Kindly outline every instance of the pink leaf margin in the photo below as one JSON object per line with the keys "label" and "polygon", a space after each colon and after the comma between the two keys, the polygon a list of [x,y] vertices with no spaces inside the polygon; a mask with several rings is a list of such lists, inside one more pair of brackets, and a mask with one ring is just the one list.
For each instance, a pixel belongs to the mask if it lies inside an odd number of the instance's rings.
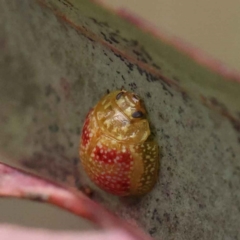
{"label": "pink leaf margin", "polygon": [[118,230],[113,230],[95,231],[87,232],[89,231],[78,233],[80,232],[64,232],[54,231],[39,229],[33,229],[22,227],[3,224],[5,225],[0,225],[0,234],[1,240],[10,240],[14,239],[25,240],[33,240],[31,239],[38,240],[80,240],[78,239],[85,240],[113,240],[111,239],[118,240],[134,240],[137,238],[134,238],[128,234],[124,231]]}
{"label": "pink leaf margin", "polygon": [[[0,162],[0,197],[11,197],[32,200],[43,202],[57,206],[74,214],[82,217],[90,221],[103,229],[108,230],[120,231],[130,236],[126,239],[137,240],[149,240],[153,239],[140,229],[121,219],[97,203],[93,201],[81,192],[71,188],[66,187],[33,175],[18,169],[14,168]],[[1,240],[2,238],[0,234]]]}

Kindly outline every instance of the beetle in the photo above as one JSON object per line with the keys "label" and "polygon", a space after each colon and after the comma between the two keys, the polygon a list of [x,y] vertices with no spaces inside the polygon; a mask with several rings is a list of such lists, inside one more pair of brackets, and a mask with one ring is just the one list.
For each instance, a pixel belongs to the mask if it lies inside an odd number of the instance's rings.
{"label": "beetle", "polygon": [[110,93],[104,96],[88,114],[85,120],[82,131],[79,151],[80,157],[83,167],[87,174],[94,183],[102,189],[112,194],[120,196],[134,196],[143,195],[149,192],[153,187],[157,181],[159,169],[159,148],[157,142],[149,139],[151,133],[146,114],[146,110],[142,100],[134,93],[121,89]]}

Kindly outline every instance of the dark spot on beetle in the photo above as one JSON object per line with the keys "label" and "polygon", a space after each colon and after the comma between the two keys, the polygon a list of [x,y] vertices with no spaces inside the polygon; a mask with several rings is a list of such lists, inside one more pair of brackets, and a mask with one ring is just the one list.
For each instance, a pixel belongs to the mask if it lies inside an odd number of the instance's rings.
{"label": "dark spot on beetle", "polygon": [[59,128],[57,124],[52,124],[54,125],[51,125],[48,127],[50,131],[55,133],[59,131]]}
{"label": "dark spot on beetle", "polygon": [[124,92],[119,92],[116,96],[116,100],[118,100],[123,96]]}
{"label": "dark spot on beetle", "polygon": [[123,126],[125,126],[129,123],[128,122],[127,120],[123,120],[122,122]]}
{"label": "dark spot on beetle", "polygon": [[137,99],[135,100],[140,100],[140,99],[137,95],[133,94],[133,98]]}
{"label": "dark spot on beetle", "polygon": [[122,91],[124,92],[125,90],[124,85],[122,85],[121,90]]}
{"label": "dark spot on beetle", "polygon": [[141,118],[145,115],[140,111],[137,111],[133,113],[132,116],[134,118]]}
{"label": "dark spot on beetle", "polygon": [[118,75],[119,73],[120,75],[120,71],[116,71]]}
{"label": "dark spot on beetle", "polygon": [[114,61],[109,57],[109,59],[112,63]]}

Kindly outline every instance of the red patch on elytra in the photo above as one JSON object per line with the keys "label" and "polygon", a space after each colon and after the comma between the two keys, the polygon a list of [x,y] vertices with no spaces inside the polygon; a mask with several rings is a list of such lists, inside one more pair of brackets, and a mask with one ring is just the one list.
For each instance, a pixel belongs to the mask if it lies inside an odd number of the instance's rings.
{"label": "red patch on elytra", "polygon": [[126,151],[127,152],[120,152],[116,150],[107,148],[106,146],[101,146],[103,147],[96,146],[94,149],[93,153],[94,155],[94,159],[97,161],[109,164],[120,163],[126,163],[128,166],[131,161],[132,161],[132,157],[130,153]]}
{"label": "red patch on elytra", "polygon": [[114,175],[99,175],[101,176],[96,176],[94,180],[96,181],[101,188],[110,192],[114,194],[120,195],[124,195],[129,191],[130,185],[130,180],[126,176],[120,179],[116,179]]}
{"label": "red patch on elytra", "polygon": [[93,157],[96,162],[102,162],[101,166],[105,165],[110,167],[105,173],[103,169],[100,174],[95,174],[94,179],[93,179],[96,184],[103,189],[107,191],[120,196],[124,196],[130,189],[130,172],[131,164],[133,160],[131,153],[126,149],[125,152],[119,151],[115,149],[110,149],[105,145],[100,146],[98,145],[94,148],[93,153],[94,157]]}

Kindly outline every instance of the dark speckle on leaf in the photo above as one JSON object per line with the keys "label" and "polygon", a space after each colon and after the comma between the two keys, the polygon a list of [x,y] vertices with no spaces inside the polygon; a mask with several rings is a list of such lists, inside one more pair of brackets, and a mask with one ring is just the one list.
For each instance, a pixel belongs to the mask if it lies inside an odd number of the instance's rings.
{"label": "dark speckle on leaf", "polygon": [[157,64],[153,63],[152,66],[160,70],[161,69]]}
{"label": "dark speckle on leaf", "polygon": [[49,128],[50,131],[55,133],[59,131],[59,129],[58,125],[54,124],[52,125],[50,125]]}
{"label": "dark speckle on leaf", "polygon": [[151,98],[151,96],[150,92],[147,92],[146,95],[148,98]]}
{"label": "dark speckle on leaf", "polygon": [[163,90],[165,90],[165,92],[169,93],[170,96],[173,97],[173,93],[165,86],[166,85],[162,83]]}
{"label": "dark speckle on leaf", "polygon": [[169,222],[170,220],[170,214],[165,212],[163,215],[166,221]]}
{"label": "dark speckle on leaf", "polygon": [[47,85],[45,89],[45,95],[48,96],[53,92],[53,89],[51,85]]}
{"label": "dark speckle on leaf", "polygon": [[130,86],[132,91],[136,90],[137,88],[137,87],[136,83],[132,82],[133,83],[129,83],[129,87]]}
{"label": "dark speckle on leaf", "polygon": [[158,228],[154,227],[150,229],[149,232],[152,236],[155,232],[156,234],[157,229]]}
{"label": "dark speckle on leaf", "polygon": [[76,130],[76,134],[79,135],[80,135],[81,131],[82,130],[78,127]]}
{"label": "dark speckle on leaf", "polygon": [[119,41],[117,40],[115,40],[117,39],[112,36],[109,37],[112,42],[119,43]]}
{"label": "dark speckle on leaf", "polygon": [[181,114],[184,112],[183,108],[180,106],[178,110],[178,113]]}

